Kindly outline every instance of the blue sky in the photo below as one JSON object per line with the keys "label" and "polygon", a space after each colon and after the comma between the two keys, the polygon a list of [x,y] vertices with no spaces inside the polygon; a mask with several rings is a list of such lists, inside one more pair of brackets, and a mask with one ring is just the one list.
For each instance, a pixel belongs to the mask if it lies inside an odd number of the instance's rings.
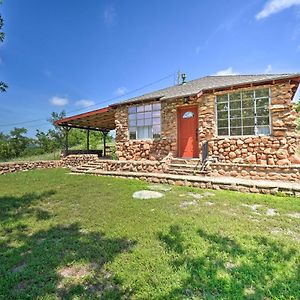
{"label": "blue sky", "polygon": [[192,0],[153,0],[149,1],[131,0],[91,0],[87,1],[71,0],[4,0],[0,10],[5,22],[6,41],[0,47],[0,79],[5,81],[9,86],[8,92],[0,94],[0,131],[8,132],[16,123],[37,120],[33,122],[16,125],[28,127],[30,135],[34,134],[36,129],[47,130],[49,126],[46,120],[52,111],[60,112],[63,108],[70,115],[101,107],[126,98],[174,84],[174,75],[177,70],[187,73],[187,80],[211,74],[231,74],[300,72],[300,0],[253,0],[249,1],[231,0],[206,1]]}

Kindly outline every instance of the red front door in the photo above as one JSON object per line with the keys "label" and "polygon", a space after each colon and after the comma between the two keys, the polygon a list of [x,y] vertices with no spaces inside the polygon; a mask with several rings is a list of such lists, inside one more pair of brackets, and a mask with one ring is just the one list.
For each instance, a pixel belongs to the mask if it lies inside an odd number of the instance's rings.
{"label": "red front door", "polygon": [[196,106],[191,107],[183,107],[178,109],[178,151],[179,157],[188,158],[194,158],[199,156],[198,149],[198,110]]}

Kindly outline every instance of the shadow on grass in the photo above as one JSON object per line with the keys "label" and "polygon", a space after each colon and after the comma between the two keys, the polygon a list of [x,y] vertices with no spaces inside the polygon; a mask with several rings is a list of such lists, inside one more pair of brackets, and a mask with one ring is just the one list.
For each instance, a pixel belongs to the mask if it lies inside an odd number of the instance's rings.
{"label": "shadow on grass", "polygon": [[198,250],[199,254],[189,250],[189,246],[187,246],[180,226],[172,226],[167,234],[160,233],[158,238],[169,252],[175,254],[171,260],[170,263],[174,270],[183,269],[187,275],[186,279],[181,282],[180,286],[174,289],[162,299],[181,299],[185,298],[216,299],[288,299],[300,299],[300,281],[299,252],[294,248],[264,237],[258,236],[252,238],[251,243],[245,240],[245,243],[239,243],[233,239],[221,235],[216,233],[212,234],[208,233],[203,230],[198,230],[199,241],[199,245],[203,246],[203,251]]}
{"label": "shadow on grass", "polygon": [[[52,217],[48,212],[38,207],[38,203],[55,194],[54,190],[39,194],[29,194],[19,197],[0,197],[0,218],[1,222],[0,233],[0,299],[35,299],[39,298],[72,299],[97,299],[101,298],[108,299],[127,299],[130,295],[130,291],[125,291],[116,275],[111,273],[105,265],[111,262],[120,254],[131,249],[136,243],[123,238],[111,238],[98,231],[82,231],[78,223],[74,223],[67,226],[60,225],[50,226],[45,223],[46,229],[36,231],[32,234],[33,225],[43,226],[41,222]],[[34,216],[34,222],[28,227],[28,219]]]}
{"label": "shadow on grass", "polygon": [[99,297],[111,299],[127,298],[130,292],[123,290],[120,280],[113,274],[105,268],[105,264],[113,261],[115,257],[123,252],[128,251],[133,247],[135,243],[121,238],[109,238],[98,232],[84,232],[79,228],[78,224],[73,224],[69,226],[56,226],[52,227],[48,230],[42,230],[30,236],[24,237],[18,240],[21,246],[15,247],[1,241],[0,250],[3,255],[0,256],[0,287],[0,295],[5,295],[5,299],[9,299],[24,298],[33,299],[45,296],[51,296],[63,299],[85,298],[98,299]]}
{"label": "shadow on grass", "polygon": [[4,196],[0,197],[0,220],[1,224],[5,224],[11,221],[15,222],[27,215],[32,215],[33,211],[37,214],[37,218],[41,217],[44,218],[48,218],[50,217],[47,212],[39,209],[35,209],[31,207],[41,201],[42,201],[55,194],[55,190],[51,190],[41,193],[31,193],[23,195],[18,197],[12,196]]}

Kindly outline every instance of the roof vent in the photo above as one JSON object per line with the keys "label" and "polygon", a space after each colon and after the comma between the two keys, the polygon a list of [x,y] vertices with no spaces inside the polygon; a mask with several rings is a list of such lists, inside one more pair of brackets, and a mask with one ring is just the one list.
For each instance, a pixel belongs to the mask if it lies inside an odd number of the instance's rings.
{"label": "roof vent", "polygon": [[181,73],[182,83],[183,84],[187,83],[186,82],[186,75],[184,72],[182,75]]}

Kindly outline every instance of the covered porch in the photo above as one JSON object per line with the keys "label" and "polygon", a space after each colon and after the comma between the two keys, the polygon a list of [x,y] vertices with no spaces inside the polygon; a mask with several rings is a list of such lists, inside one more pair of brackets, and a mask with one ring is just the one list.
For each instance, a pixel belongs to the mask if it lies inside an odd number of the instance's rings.
{"label": "covered porch", "polygon": [[[63,153],[64,156],[80,154],[96,154],[100,157],[109,157],[111,153],[111,148],[107,144],[107,138],[110,131],[115,129],[115,110],[110,107],[106,107],[100,109],[64,118],[57,121],[54,124],[63,128],[64,132],[65,139]],[[85,131],[86,135],[86,145],[85,149],[78,150],[69,148],[69,132],[73,129],[80,129]],[[97,131],[102,133],[102,138],[103,148],[100,150],[94,149],[90,149],[90,131]]]}

